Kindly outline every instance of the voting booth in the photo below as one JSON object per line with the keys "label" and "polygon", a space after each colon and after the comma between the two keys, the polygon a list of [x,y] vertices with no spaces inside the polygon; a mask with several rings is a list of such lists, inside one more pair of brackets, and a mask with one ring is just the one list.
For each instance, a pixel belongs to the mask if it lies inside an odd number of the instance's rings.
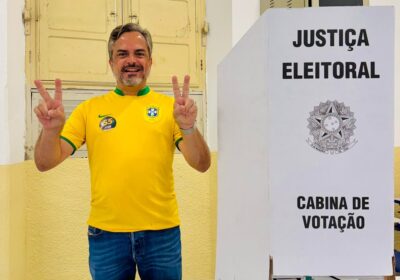
{"label": "voting booth", "polygon": [[331,7],[333,8],[271,9],[264,13],[221,63],[218,70],[218,155],[218,222],[216,280],[240,279],[247,280],[269,279],[271,257],[274,275],[353,276],[377,276],[392,275],[393,237],[393,204],[394,76],[394,11],[392,7]]}

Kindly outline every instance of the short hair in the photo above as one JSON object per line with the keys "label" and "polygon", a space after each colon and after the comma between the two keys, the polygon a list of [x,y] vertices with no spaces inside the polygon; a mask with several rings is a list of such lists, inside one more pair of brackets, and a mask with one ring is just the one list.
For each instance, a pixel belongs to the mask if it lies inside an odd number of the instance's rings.
{"label": "short hair", "polygon": [[112,59],[112,48],[115,43],[122,35],[123,34],[127,32],[137,32],[141,34],[144,38],[146,41],[150,57],[152,56],[152,50],[153,46],[152,39],[150,32],[146,29],[142,28],[140,25],[133,23],[127,23],[127,24],[116,26],[110,34],[110,36],[108,42],[108,47],[109,59]]}

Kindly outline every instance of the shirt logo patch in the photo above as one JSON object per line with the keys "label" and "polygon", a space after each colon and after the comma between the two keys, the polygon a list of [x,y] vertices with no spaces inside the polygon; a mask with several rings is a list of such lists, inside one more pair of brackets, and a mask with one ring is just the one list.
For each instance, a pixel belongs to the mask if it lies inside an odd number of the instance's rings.
{"label": "shirt logo patch", "polygon": [[113,117],[109,116],[105,116],[105,117],[101,119],[99,126],[103,131],[109,130],[115,128],[116,126],[116,121]]}
{"label": "shirt logo patch", "polygon": [[146,108],[146,119],[151,122],[157,121],[159,119],[160,115],[160,111],[159,107],[151,105]]}

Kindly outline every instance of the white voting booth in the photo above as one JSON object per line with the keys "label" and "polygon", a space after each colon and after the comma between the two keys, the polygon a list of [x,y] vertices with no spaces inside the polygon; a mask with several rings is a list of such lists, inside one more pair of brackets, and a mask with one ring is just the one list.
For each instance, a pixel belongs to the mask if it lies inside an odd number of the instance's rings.
{"label": "white voting booth", "polygon": [[270,271],[269,258],[273,258],[273,275],[354,276],[380,276],[392,274],[393,238],[393,211],[394,65],[394,10],[390,7],[337,7],[333,8],[281,9],[270,9],[261,17],[221,63],[219,67],[218,113],[219,149],[218,173],[219,177],[217,255],[216,280],[249,280],[268,279]]}

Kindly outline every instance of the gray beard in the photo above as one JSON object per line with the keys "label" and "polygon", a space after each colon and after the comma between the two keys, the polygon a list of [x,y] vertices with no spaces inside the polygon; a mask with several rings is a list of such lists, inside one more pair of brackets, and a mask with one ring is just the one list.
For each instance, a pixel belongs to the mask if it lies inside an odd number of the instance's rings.
{"label": "gray beard", "polygon": [[121,74],[118,78],[114,72],[113,74],[116,80],[125,86],[136,86],[140,84],[143,80],[145,78],[134,77],[126,79],[123,78],[123,74],[121,72]]}
{"label": "gray beard", "polygon": [[133,77],[134,78],[124,79],[121,77],[122,84],[126,86],[136,86],[140,84],[143,80],[143,78]]}

